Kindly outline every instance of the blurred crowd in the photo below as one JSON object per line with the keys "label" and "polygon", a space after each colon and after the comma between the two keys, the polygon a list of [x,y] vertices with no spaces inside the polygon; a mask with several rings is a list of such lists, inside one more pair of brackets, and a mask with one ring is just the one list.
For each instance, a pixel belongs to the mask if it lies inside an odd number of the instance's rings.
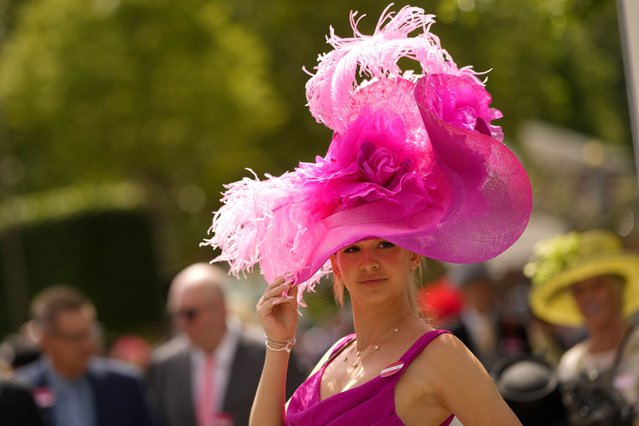
{"label": "blurred crowd", "polygon": [[[106,345],[94,303],[72,286],[53,285],[33,297],[29,321],[0,342],[0,425],[99,426],[113,425],[218,426],[246,425],[264,360],[265,346],[262,331],[231,313],[225,289],[227,278],[223,270],[208,264],[197,262],[174,276],[167,294],[166,307],[171,319],[171,332],[160,342],[152,342],[137,334],[125,334]],[[525,425],[639,425],[635,414],[639,408],[639,332],[636,326],[639,303],[639,254],[623,248],[621,238],[605,230],[563,234],[539,243],[524,269],[498,277],[487,264],[447,265],[441,278],[419,289],[420,308],[434,327],[450,329],[481,361],[509,405]],[[301,331],[287,377],[288,396],[304,379],[320,357],[337,338],[352,331],[347,308],[320,324],[310,324]]]}

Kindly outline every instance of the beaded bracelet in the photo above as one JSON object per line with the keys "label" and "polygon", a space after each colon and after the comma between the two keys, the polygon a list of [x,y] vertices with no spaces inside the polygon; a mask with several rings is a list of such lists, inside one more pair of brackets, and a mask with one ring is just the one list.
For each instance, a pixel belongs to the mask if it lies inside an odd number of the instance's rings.
{"label": "beaded bracelet", "polygon": [[279,340],[273,339],[267,336],[266,335],[265,346],[270,350],[278,352],[286,351],[286,352],[290,353],[292,349],[296,342],[296,338],[294,337],[290,339],[286,340]]}

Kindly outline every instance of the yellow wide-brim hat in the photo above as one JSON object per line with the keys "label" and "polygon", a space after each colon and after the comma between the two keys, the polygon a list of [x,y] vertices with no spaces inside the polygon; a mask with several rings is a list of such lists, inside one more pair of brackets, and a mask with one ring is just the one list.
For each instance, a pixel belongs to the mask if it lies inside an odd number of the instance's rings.
{"label": "yellow wide-brim hat", "polygon": [[530,303],[533,313],[541,319],[553,324],[568,326],[582,326],[584,320],[569,290],[572,285],[588,278],[605,275],[620,276],[624,282],[623,305],[624,316],[632,316],[639,308],[639,254],[624,251],[621,239],[613,233],[605,230],[593,230],[581,233],[575,232],[559,235],[547,240],[542,241],[535,247],[533,260],[525,266],[524,273],[532,279],[532,290],[530,296]]}

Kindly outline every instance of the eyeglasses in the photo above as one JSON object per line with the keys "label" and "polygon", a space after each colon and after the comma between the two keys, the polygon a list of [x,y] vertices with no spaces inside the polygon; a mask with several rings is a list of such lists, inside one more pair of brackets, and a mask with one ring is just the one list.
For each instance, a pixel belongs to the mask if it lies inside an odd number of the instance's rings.
{"label": "eyeglasses", "polygon": [[223,303],[212,302],[208,302],[199,306],[182,307],[174,310],[173,309],[169,309],[168,313],[178,320],[182,320],[186,322],[191,322],[197,320],[198,317],[205,312],[209,311],[211,312],[218,311],[224,307]]}

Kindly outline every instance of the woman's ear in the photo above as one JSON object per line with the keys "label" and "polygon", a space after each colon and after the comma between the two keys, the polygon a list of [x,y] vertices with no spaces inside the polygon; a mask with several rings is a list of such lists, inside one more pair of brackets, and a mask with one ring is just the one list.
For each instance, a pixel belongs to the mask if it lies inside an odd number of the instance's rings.
{"label": "woman's ear", "polygon": [[332,255],[330,258],[331,265],[333,273],[333,274],[336,278],[341,279],[341,273],[339,270],[336,260],[335,255]]}
{"label": "woman's ear", "polygon": [[422,256],[421,255],[417,253],[411,252],[410,260],[411,262],[411,266],[413,269],[418,267],[421,262],[422,258]]}

